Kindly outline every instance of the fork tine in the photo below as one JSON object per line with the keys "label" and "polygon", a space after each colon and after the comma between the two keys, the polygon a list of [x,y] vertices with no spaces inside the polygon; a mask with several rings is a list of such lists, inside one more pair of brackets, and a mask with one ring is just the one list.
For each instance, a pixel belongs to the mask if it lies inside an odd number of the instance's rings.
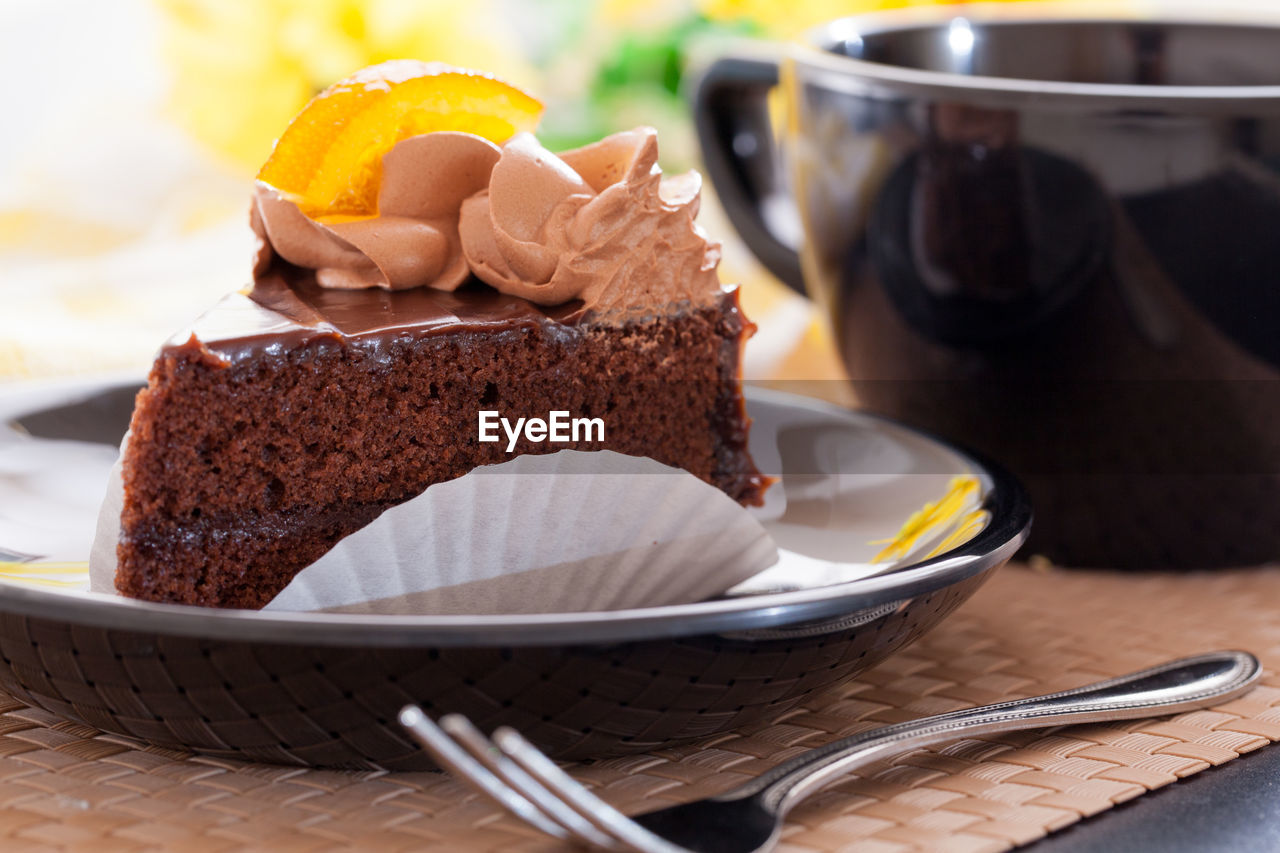
{"label": "fork tine", "polygon": [[429,754],[442,766],[508,811],[542,832],[562,840],[571,840],[569,834],[563,827],[547,818],[540,809],[491,773],[457,744],[416,705],[408,705],[399,712],[399,721]]}
{"label": "fork tine", "polygon": [[635,853],[689,853],[684,848],[678,847],[648,831],[602,800],[567,774],[515,730],[504,726],[493,732],[493,740],[499,749],[588,821]]}
{"label": "fork tine", "polygon": [[615,850],[620,847],[613,838],[603,833],[512,760],[508,758],[464,716],[457,714],[447,714],[439,720],[438,725],[487,769],[522,795],[550,819],[564,827],[572,836],[588,844],[605,849]]}

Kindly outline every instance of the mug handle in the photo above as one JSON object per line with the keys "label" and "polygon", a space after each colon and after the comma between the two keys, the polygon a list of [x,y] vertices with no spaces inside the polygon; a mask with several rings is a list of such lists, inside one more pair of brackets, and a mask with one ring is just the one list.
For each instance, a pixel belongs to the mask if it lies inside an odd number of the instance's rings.
{"label": "mug handle", "polygon": [[801,294],[806,293],[797,250],[783,241],[769,225],[763,211],[764,199],[784,197],[789,205],[777,173],[773,130],[768,115],[766,96],[780,82],[777,59],[737,55],[717,59],[701,76],[694,95],[695,124],[707,173],[728,216],[741,238],[770,272]]}

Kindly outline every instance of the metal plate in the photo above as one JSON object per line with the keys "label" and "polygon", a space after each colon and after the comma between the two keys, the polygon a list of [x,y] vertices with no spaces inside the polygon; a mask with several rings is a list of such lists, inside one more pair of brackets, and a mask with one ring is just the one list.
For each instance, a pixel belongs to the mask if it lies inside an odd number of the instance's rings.
{"label": "metal plate", "polygon": [[[747,405],[756,422],[752,449],[765,471],[780,470],[783,479],[763,512],[782,546],[830,551],[843,541],[831,532],[863,494],[892,505],[893,484],[930,484],[964,472],[979,477],[989,521],[973,538],[952,550],[882,575],[806,589],[626,611],[505,616],[387,616],[229,611],[126,600],[0,584],[0,687],[22,699],[81,722],[162,745],[233,757],[317,766],[411,769],[430,766],[392,721],[400,705],[414,700],[435,713],[464,712],[483,727],[513,724],[558,758],[577,758],[640,751],[723,731],[790,709],[812,692],[850,677],[923,633],[970,595],[991,571],[1008,560],[1026,536],[1032,514],[1023,488],[1001,468],[899,425],[794,396],[751,389]],[[31,434],[116,443],[126,426],[131,395],[115,387],[69,386],[11,392],[0,412]]]}

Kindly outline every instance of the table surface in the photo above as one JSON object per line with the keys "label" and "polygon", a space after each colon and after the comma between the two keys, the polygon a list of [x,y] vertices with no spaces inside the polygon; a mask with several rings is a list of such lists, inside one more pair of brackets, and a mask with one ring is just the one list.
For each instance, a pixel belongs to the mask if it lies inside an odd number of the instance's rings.
{"label": "table surface", "polygon": [[[1258,654],[1266,669],[1261,686],[1228,704],[1172,717],[971,738],[864,766],[795,809],[787,823],[779,849],[792,853],[836,850],[995,853],[1093,819],[1044,843],[1043,850],[1214,849],[1249,832],[1249,845],[1268,843],[1275,833],[1274,781],[1280,752],[1261,748],[1280,737],[1280,620],[1280,568],[1178,576],[1077,571],[1010,564],[934,631],[862,676],[811,698],[776,720],[653,753],[572,765],[569,772],[627,813],[636,813],[726,790],[805,749],[881,725],[961,707],[1064,689],[1210,648],[1246,648]],[[354,773],[248,764],[147,747],[10,702],[0,704],[0,850],[10,851],[264,850],[313,853],[346,849],[536,851],[558,849],[447,777],[433,773]],[[1204,620],[1205,601],[1226,617]],[[1168,822],[1180,825],[1172,843],[1166,835]]]}
{"label": "table surface", "polygon": [[1083,821],[1026,848],[1029,853],[1112,853],[1116,851],[1175,853],[1201,853],[1208,850],[1280,850],[1280,749],[1271,747],[1205,771],[1121,805],[1095,819]]}

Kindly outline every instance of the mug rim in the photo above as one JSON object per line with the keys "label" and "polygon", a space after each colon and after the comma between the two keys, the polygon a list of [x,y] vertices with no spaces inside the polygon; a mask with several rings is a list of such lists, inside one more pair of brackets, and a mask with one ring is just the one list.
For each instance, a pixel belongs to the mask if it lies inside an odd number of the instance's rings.
{"label": "mug rim", "polygon": [[1160,2],[1140,10],[1126,9],[1120,12],[1098,3],[1052,2],[984,3],[935,6],[920,6],[845,16],[811,28],[790,57],[840,75],[827,78],[833,88],[865,90],[866,83],[973,100],[972,95],[1065,104],[1085,102],[1094,107],[1106,102],[1123,109],[1166,106],[1238,107],[1243,101],[1280,106],[1280,83],[1263,85],[1165,85],[1082,82],[964,74],[959,72],[928,70],[862,59],[833,52],[831,45],[852,37],[915,29],[941,28],[960,18],[981,25],[1046,24],[1050,25],[1130,23],[1240,27],[1274,31],[1280,45],[1280,10],[1268,16],[1254,7],[1243,14],[1232,14],[1238,7],[1224,6],[1216,17],[1178,3]]}

